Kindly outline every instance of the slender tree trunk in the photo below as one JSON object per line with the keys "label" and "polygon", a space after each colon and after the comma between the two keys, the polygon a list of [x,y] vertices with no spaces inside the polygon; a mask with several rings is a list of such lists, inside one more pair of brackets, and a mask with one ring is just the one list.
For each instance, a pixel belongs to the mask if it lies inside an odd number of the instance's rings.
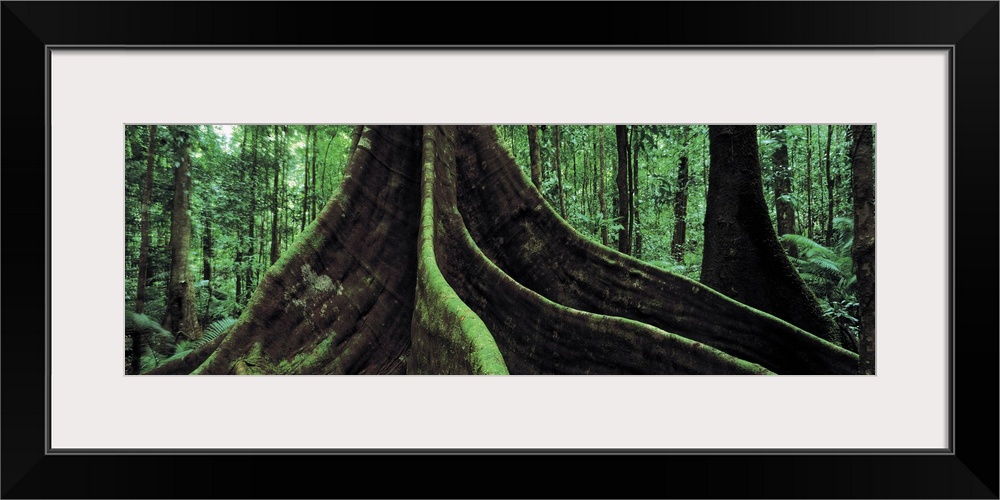
{"label": "slender tree trunk", "polygon": [[256,172],[258,163],[259,133],[259,126],[253,126],[253,134],[252,157],[251,168],[249,177],[250,189],[250,210],[248,220],[248,242],[246,255],[244,256],[247,261],[245,268],[245,298],[244,303],[248,303],[256,287],[256,282],[254,279],[254,262],[257,244],[255,236],[256,216],[257,218],[256,193],[257,177]]}
{"label": "slender tree trunk", "polygon": [[[573,198],[577,200],[577,194],[578,186],[580,186],[578,177],[577,164],[577,153],[574,147],[572,154],[573,176]],[[581,196],[585,195],[585,185],[581,195]]]}
{"label": "slender tree trunk", "polygon": [[827,125],[827,139],[825,157],[825,170],[827,190],[827,215],[825,237],[825,245],[828,247],[832,246],[834,201],[833,190],[833,182],[831,174],[831,146],[833,129],[833,125]]}
{"label": "slender tree trunk", "polygon": [[[300,231],[304,230],[306,225],[307,215],[309,208],[309,193],[310,189],[309,182],[309,156],[308,139],[306,140],[305,157],[303,165],[303,179],[304,189],[302,203],[300,225]],[[307,126],[307,138],[310,133],[311,126]]]}
{"label": "slender tree trunk", "polygon": [[[302,184],[305,188],[302,192],[302,216],[299,220],[299,231],[306,229],[306,218],[309,213],[309,148],[306,146],[306,157],[305,161],[302,165]],[[284,154],[284,147],[282,144],[282,154]],[[278,160],[279,164],[282,160]]]}
{"label": "slender tree trunk", "polygon": [[632,213],[632,217],[633,227],[629,229],[634,238],[633,253],[637,258],[642,258],[642,234],[640,226],[640,220],[638,202],[638,193],[639,189],[638,184],[638,158],[642,136],[638,125],[633,125],[632,141],[632,186],[630,198]]}
{"label": "slender tree trunk", "polygon": [[711,163],[705,223],[705,241],[701,277],[701,282],[736,300],[781,318],[819,337],[843,347],[852,345],[829,318],[824,316],[814,295],[802,280],[779,244],[764,197],[755,126],[714,126],[710,127],[710,145]]}
{"label": "slender tree trunk", "polygon": [[[779,126],[774,130],[775,136],[781,143],[772,155],[772,161],[774,172],[775,211],[776,217],[777,233],[779,237],[786,234],[795,234],[795,214],[794,207],[790,200],[792,184],[792,177],[788,159],[788,147],[784,138],[780,136],[783,126]],[[785,247],[790,256],[798,257],[797,247],[790,245]]]}
{"label": "slender tree trunk", "polygon": [[[240,267],[243,262],[243,255],[241,243],[238,243],[235,256],[235,267],[234,271],[235,279],[235,295],[237,304],[243,304],[242,298],[243,296],[243,273],[241,267]],[[236,232],[237,242],[240,242],[242,237],[242,231],[238,225]]]}
{"label": "slender tree trunk", "polygon": [[814,237],[813,220],[812,182],[812,173],[811,164],[812,152],[811,148],[812,138],[812,125],[806,126],[806,146],[807,168],[806,182],[807,206],[807,237],[812,241]]}
{"label": "slender tree trunk", "polygon": [[173,332],[175,336],[182,336],[189,339],[198,339],[201,335],[201,329],[198,323],[193,279],[190,267],[190,249],[192,232],[191,209],[190,201],[192,184],[190,157],[190,138],[187,133],[181,132],[181,143],[179,152],[178,165],[175,170],[173,206],[171,212],[171,267],[166,316],[163,324],[166,329]]}
{"label": "slender tree trunk", "polygon": [[276,153],[274,169],[272,197],[272,201],[271,205],[272,211],[271,241],[270,252],[270,264],[274,264],[278,260],[280,253],[280,234],[278,229],[279,213],[279,206],[278,202],[279,190],[279,176],[281,168],[281,155],[278,151],[282,151],[282,141],[278,139],[278,126],[274,127],[276,137],[275,144]]}
{"label": "slender tree trunk", "polygon": [[554,142],[555,146],[554,167],[557,174],[557,178],[559,197],[560,214],[564,220],[566,218],[565,199],[564,190],[562,170],[560,160],[561,145],[560,142],[560,133],[559,126],[555,125],[553,128]]}
{"label": "slender tree trunk", "polygon": [[594,213],[591,200],[594,196],[589,179],[588,179],[590,170],[589,157],[586,146],[583,153],[582,178],[582,200],[588,219],[593,221]]}
{"label": "slender tree trunk", "polygon": [[605,192],[605,164],[604,143],[605,143],[603,126],[598,126],[599,136],[599,169],[597,177],[599,181],[598,194],[598,200],[600,208],[601,220],[602,221],[600,229],[602,244],[608,247],[607,214]]}
{"label": "slender tree trunk", "polygon": [[616,182],[618,191],[617,220],[621,227],[618,232],[618,251],[627,254],[631,254],[631,236],[629,232],[630,223],[630,212],[629,189],[630,185],[629,178],[630,165],[628,161],[629,146],[627,125],[615,125],[618,158]]}
{"label": "slender tree trunk", "polygon": [[542,176],[540,158],[540,148],[538,134],[536,125],[527,125],[529,148],[529,154],[531,175],[532,181],[536,188],[541,190],[542,186]]}
{"label": "slender tree trunk", "polygon": [[205,210],[204,217],[204,227],[205,231],[202,240],[202,247],[203,267],[202,272],[203,280],[207,282],[207,295],[206,306],[204,317],[206,321],[211,321],[210,307],[213,298],[212,263],[214,255],[212,229],[212,214],[209,208]]}
{"label": "slender tree trunk", "polygon": [[[140,212],[140,247],[138,269],[137,292],[135,304],[135,311],[141,315],[144,311],[144,306],[146,299],[146,288],[150,273],[149,272],[150,226],[149,216],[153,179],[153,171],[155,163],[157,140],[157,126],[152,124],[149,128],[149,143],[147,153],[147,162],[143,185]],[[138,361],[138,356],[133,357]],[[138,369],[133,372],[138,374]]]}
{"label": "slender tree trunk", "polygon": [[[317,149],[318,131],[314,126],[313,131],[311,176],[311,183],[313,187],[313,193],[311,199],[311,204],[310,221],[315,219],[317,211],[317,204],[319,196],[319,187],[316,183],[317,179],[317,159],[318,153]],[[308,146],[308,135],[307,137],[307,148]]]}
{"label": "slender tree trunk", "polygon": [[689,175],[688,158],[686,155],[681,157],[677,174],[677,187],[675,193],[673,211],[674,209],[675,222],[672,241],[671,242],[671,254],[675,261],[679,263],[683,263],[684,248],[686,237],[686,224],[688,195]]}
{"label": "slender tree trunk", "polygon": [[[149,212],[153,180],[153,168],[155,164],[157,139],[157,126],[152,124],[149,128],[149,139],[147,153],[147,168],[144,176],[140,212],[140,247],[138,268],[137,291],[135,305],[135,311],[139,314],[143,314],[146,297],[146,288],[150,273],[149,268],[150,231]],[[135,333],[132,338],[132,346],[131,373],[138,374],[141,370],[142,339],[140,333]]]}
{"label": "slender tree trunk", "polygon": [[[243,253],[244,245],[242,225],[236,223],[236,246],[234,266],[235,286],[235,300],[237,304],[242,304],[243,290]],[[240,145],[239,184],[242,188],[246,183],[246,176],[245,169],[247,158],[247,141],[248,127],[243,125],[243,138]],[[245,212],[240,214],[245,217]]]}
{"label": "slender tree trunk", "polygon": [[853,141],[852,161],[854,205],[854,232],[852,256],[857,282],[859,309],[859,344],[860,374],[875,375],[876,368],[875,279],[876,266],[875,253],[875,174],[872,125],[853,125],[851,129]]}
{"label": "slender tree trunk", "polygon": [[[325,148],[324,154],[321,166],[321,175],[320,184],[323,189],[323,200],[321,205],[324,205],[329,197],[326,181],[326,176],[328,163],[327,163],[329,151],[335,136],[336,132],[331,136]],[[348,163],[353,153],[353,148],[357,146],[352,146],[352,147],[348,155]]]}

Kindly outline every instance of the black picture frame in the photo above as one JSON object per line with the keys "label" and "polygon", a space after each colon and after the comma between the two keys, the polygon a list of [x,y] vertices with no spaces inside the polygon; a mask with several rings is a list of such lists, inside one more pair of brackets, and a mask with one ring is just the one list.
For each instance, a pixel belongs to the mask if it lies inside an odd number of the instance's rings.
{"label": "black picture frame", "polygon": [[[3,498],[70,497],[188,498],[195,497],[486,497],[891,498],[998,498],[997,316],[998,160],[998,47],[999,2],[775,2],[555,3],[544,8],[534,3],[475,4],[268,2],[2,2],[2,7],[3,149],[7,276],[8,292],[4,294],[2,350],[2,494]],[[339,46],[344,44],[410,46],[576,45],[617,46],[950,47],[952,78],[952,284],[952,445],[949,453],[626,454],[516,453],[303,455],[287,454],[48,454],[45,434],[48,309],[48,201],[47,76],[48,46]],[[373,469],[386,480],[373,483],[359,480]],[[573,25],[566,18],[542,13],[571,10]],[[83,332],[100,328],[81,319]],[[331,471],[328,476],[312,476],[315,469]]]}

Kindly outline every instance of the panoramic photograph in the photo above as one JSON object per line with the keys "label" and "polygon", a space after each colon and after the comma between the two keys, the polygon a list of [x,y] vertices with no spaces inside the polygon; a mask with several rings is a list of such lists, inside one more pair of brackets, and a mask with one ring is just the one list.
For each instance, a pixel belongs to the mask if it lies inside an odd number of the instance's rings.
{"label": "panoramic photograph", "polygon": [[137,124],[124,126],[124,374],[133,375],[523,374],[527,375],[874,375],[875,365],[875,126],[836,124],[754,125],[326,125],[322,124],[184,125]]}

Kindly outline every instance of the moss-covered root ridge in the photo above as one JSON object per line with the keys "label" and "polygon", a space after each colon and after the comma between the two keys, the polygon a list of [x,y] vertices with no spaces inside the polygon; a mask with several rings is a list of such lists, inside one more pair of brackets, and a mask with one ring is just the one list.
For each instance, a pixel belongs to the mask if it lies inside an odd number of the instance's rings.
{"label": "moss-covered root ridge", "polygon": [[434,200],[436,208],[435,254],[442,273],[464,303],[471,307],[489,330],[489,334],[495,339],[512,374],[764,374],[772,373],[758,365],[734,357],[709,346],[630,319],[589,313],[560,305],[522,286],[490,261],[475,245],[457,208],[456,188],[455,127],[439,127],[434,163]]}
{"label": "moss-covered root ridge", "polygon": [[590,241],[575,231],[553,211],[499,144],[491,127],[460,127],[457,142],[463,151],[458,154],[458,207],[473,238],[484,254],[516,282],[556,303],[582,311],[629,318],[710,346],[778,373],[795,374],[857,374],[858,358],[856,354],[832,344],[772,316],[737,302],[699,283],[670,273]]}
{"label": "moss-covered root ridge", "polygon": [[407,362],[407,373],[419,374],[508,374],[508,369],[497,345],[485,324],[459,297],[445,279],[438,266],[435,247],[436,233],[435,221],[439,219],[435,193],[435,165],[436,134],[434,126],[424,126],[423,142],[420,224],[417,241],[418,252],[417,265],[418,276],[411,331],[412,352]]}

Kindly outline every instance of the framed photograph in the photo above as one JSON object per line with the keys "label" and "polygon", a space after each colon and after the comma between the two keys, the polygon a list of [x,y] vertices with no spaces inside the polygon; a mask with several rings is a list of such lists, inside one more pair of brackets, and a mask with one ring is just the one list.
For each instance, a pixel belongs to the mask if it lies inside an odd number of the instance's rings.
{"label": "framed photograph", "polygon": [[[997,426],[996,398],[997,338],[996,277],[998,3],[670,3],[573,6],[583,30],[516,4],[483,4],[492,22],[463,12],[469,24],[453,23],[454,5],[4,2],[4,132],[11,236],[38,246],[8,261],[35,274],[8,280],[39,290],[7,299],[8,319],[36,310],[42,327],[9,327],[4,339],[3,497],[297,497],[309,494],[282,474],[245,473],[320,465],[338,471],[337,496],[525,496],[526,482],[490,480],[486,493],[428,482],[416,462],[464,476],[510,466],[548,489],[527,496],[896,497],[997,498]],[[635,254],[635,225],[595,214],[615,210],[617,198],[588,211],[583,200],[575,229],[591,239],[558,256],[562,226],[481,224],[473,213],[488,205],[495,220],[524,221],[544,198],[515,201],[535,184],[554,208],[564,181],[533,179],[530,166],[588,159],[557,152],[574,139],[612,163],[638,166],[643,140],[666,162],[679,162],[680,145],[697,144],[702,202],[708,197],[708,160],[716,169],[742,132],[762,167],[771,210],[803,201],[781,192],[780,165],[818,159],[825,140],[848,160],[817,186],[846,189],[857,176],[856,158],[874,159],[876,371],[855,370],[867,349],[855,325],[857,295],[820,296],[839,336],[817,341],[829,354],[768,357],[769,341],[742,345],[740,328],[728,326],[732,340],[677,302],[648,303],[640,320],[606,300],[599,321],[546,304],[578,300],[545,288],[542,260],[610,260],[598,242]],[[150,208],[160,226],[155,260],[169,258],[165,234],[189,232],[205,264],[194,274],[138,279]],[[738,233],[712,236],[701,212],[688,260],[683,250],[657,264],[691,285],[677,300],[715,292],[695,282],[714,236],[737,246]],[[128,376],[127,371],[155,373],[563,373],[557,377]],[[136,297],[184,332],[186,292],[203,323],[190,335],[158,337],[134,309]],[[826,217],[798,216],[827,239],[783,238],[785,244],[835,248],[833,202]],[[755,304],[754,328],[786,336],[805,332],[780,312]],[[220,166],[189,203],[183,170],[209,156]],[[668,348],[689,355],[682,364],[654,363],[667,337],[643,341],[664,324],[684,330]],[[261,344],[252,329],[263,321],[290,321],[288,345]],[[505,37],[501,25],[566,34],[559,45]],[[630,275],[622,303],[636,304],[662,283]],[[305,323],[343,332],[341,307],[358,313],[357,336],[318,336]],[[503,329],[543,332],[546,352],[509,343]],[[378,486],[347,479],[375,466],[394,479]],[[414,340],[413,349],[393,350],[393,317]],[[401,245],[419,257],[408,272],[390,264]],[[338,241],[345,252],[322,253],[338,227],[359,231]],[[245,258],[243,214],[250,234],[271,233]],[[140,184],[147,167],[183,174]],[[354,244],[378,249],[383,260],[358,260]],[[418,287],[410,301],[386,283],[395,280]],[[320,142],[344,162],[328,173]],[[440,322],[454,321],[463,336],[441,337]],[[836,266],[836,260],[801,257],[795,265]],[[572,179],[585,201],[600,186]],[[163,283],[156,295],[138,291],[139,281]],[[373,299],[335,299],[370,287]],[[730,373],[788,373],[777,377],[715,376]],[[599,265],[586,273],[612,290]],[[23,194],[27,185],[44,186],[45,198]],[[461,246],[464,229],[483,251]],[[631,358],[611,338],[646,354]],[[335,267],[367,272],[330,278]],[[602,179],[618,194],[610,163]],[[568,465],[572,476],[538,475]],[[340,181],[345,193],[322,207]],[[682,181],[663,181],[671,196]],[[455,309],[448,292],[469,304]]]}

